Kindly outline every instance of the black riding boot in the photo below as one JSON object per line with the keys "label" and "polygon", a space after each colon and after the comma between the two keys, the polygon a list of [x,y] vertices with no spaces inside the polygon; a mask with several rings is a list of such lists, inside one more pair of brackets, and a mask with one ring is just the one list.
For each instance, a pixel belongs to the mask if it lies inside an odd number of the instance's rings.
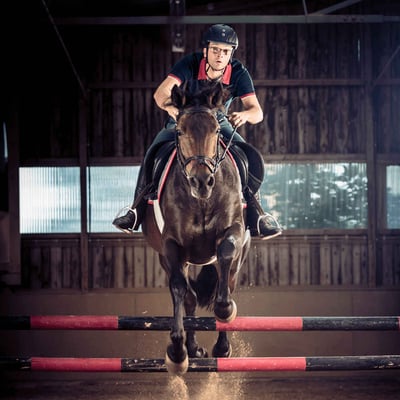
{"label": "black riding boot", "polygon": [[275,237],[282,234],[282,229],[278,221],[270,214],[265,212],[262,208],[259,201],[259,193],[254,194],[247,188],[243,193],[245,199],[247,203],[246,215],[247,219],[247,225],[249,228],[251,236],[257,237],[261,237],[264,241]]}
{"label": "black riding boot", "polygon": [[131,207],[126,207],[120,211],[128,210],[125,215],[120,216],[115,218],[112,223],[115,227],[126,233],[133,233],[133,230],[138,230],[144,216],[147,200],[148,188],[146,184],[147,180],[146,178],[147,172],[146,174],[145,162],[141,167],[139,172],[138,179],[135,191],[134,201]]}
{"label": "black riding boot", "polygon": [[[119,214],[127,209],[126,215],[117,216],[112,223],[117,228],[126,233],[133,233],[133,230],[137,230],[143,220],[147,203],[148,197],[154,190],[154,186],[158,183],[158,176],[162,170],[162,162],[157,161],[159,152],[164,152],[170,154],[174,145],[174,137],[175,133],[174,125],[172,122],[171,127],[161,130],[147,151],[140,169],[135,192],[134,200],[132,205],[121,210]],[[168,148],[163,145],[169,143]],[[155,174],[155,182],[152,181]]]}
{"label": "black riding boot", "polygon": [[259,201],[259,189],[263,181],[264,175],[264,161],[259,151],[249,144],[241,142],[234,142],[230,149],[238,167],[242,184],[243,196],[247,203],[247,208],[246,212],[247,220],[247,225],[249,228],[252,236],[261,237],[263,240],[270,239],[279,235],[282,233],[282,228],[276,219],[270,214],[263,210]]}

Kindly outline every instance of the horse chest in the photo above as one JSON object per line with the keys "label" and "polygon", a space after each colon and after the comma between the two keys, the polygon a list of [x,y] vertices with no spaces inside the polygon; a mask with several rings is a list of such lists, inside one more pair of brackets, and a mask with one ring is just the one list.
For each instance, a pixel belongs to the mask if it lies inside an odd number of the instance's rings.
{"label": "horse chest", "polygon": [[210,213],[200,209],[196,210],[191,210],[187,206],[181,210],[180,218],[176,218],[176,223],[169,228],[176,232],[177,236],[188,237],[193,238],[193,240],[198,240],[203,241],[207,238],[211,237],[213,241],[215,241],[215,237],[220,234],[219,230],[220,222],[218,225],[218,213]]}

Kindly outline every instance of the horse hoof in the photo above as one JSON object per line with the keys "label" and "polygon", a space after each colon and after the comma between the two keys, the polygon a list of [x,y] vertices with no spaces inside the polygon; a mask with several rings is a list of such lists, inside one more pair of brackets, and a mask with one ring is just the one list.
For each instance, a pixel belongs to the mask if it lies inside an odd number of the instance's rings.
{"label": "horse hoof", "polygon": [[208,353],[206,348],[201,347],[197,347],[190,350],[191,349],[188,349],[188,353],[190,358],[206,358],[208,357]]}
{"label": "horse hoof", "polygon": [[188,356],[181,362],[180,363],[176,363],[173,361],[171,359],[168,355],[168,353],[166,353],[165,360],[165,364],[169,373],[173,375],[183,375],[187,372],[189,364],[189,360]]}
{"label": "horse hoof", "polygon": [[226,317],[223,318],[215,313],[215,316],[217,320],[224,323],[228,323],[233,321],[236,318],[237,314],[237,306],[234,300],[231,300],[231,310],[232,308],[231,314]]}
{"label": "horse hoof", "polygon": [[230,343],[229,346],[227,350],[226,351],[222,351],[217,348],[217,346],[216,344],[213,348],[212,354],[214,358],[227,358],[231,357],[232,353],[232,347]]}

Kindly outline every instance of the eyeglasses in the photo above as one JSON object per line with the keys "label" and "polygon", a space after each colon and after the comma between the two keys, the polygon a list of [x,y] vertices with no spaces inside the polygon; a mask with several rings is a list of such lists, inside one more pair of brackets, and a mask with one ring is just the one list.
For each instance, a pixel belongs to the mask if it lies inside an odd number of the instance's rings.
{"label": "eyeglasses", "polygon": [[227,48],[229,49],[223,48],[225,49],[214,46],[210,46],[209,48],[212,52],[215,55],[219,55],[221,54],[226,56],[230,54],[232,50],[233,49]]}

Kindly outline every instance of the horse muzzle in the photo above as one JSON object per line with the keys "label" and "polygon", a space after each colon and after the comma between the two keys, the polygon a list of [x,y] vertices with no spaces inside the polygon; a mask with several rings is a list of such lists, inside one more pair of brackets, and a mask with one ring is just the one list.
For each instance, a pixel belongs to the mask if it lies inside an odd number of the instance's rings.
{"label": "horse muzzle", "polygon": [[209,199],[212,193],[216,181],[214,173],[211,173],[207,168],[203,168],[200,171],[200,168],[196,168],[197,171],[194,173],[193,169],[188,177],[188,181],[190,186],[191,194],[194,198],[199,199],[205,200]]}
{"label": "horse muzzle", "polygon": [[194,198],[206,200],[206,199],[210,198],[212,191],[215,185],[215,174],[217,169],[217,165],[214,159],[204,156],[194,156],[186,159],[183,166],[183,170],[190,186],[191,194]]}

